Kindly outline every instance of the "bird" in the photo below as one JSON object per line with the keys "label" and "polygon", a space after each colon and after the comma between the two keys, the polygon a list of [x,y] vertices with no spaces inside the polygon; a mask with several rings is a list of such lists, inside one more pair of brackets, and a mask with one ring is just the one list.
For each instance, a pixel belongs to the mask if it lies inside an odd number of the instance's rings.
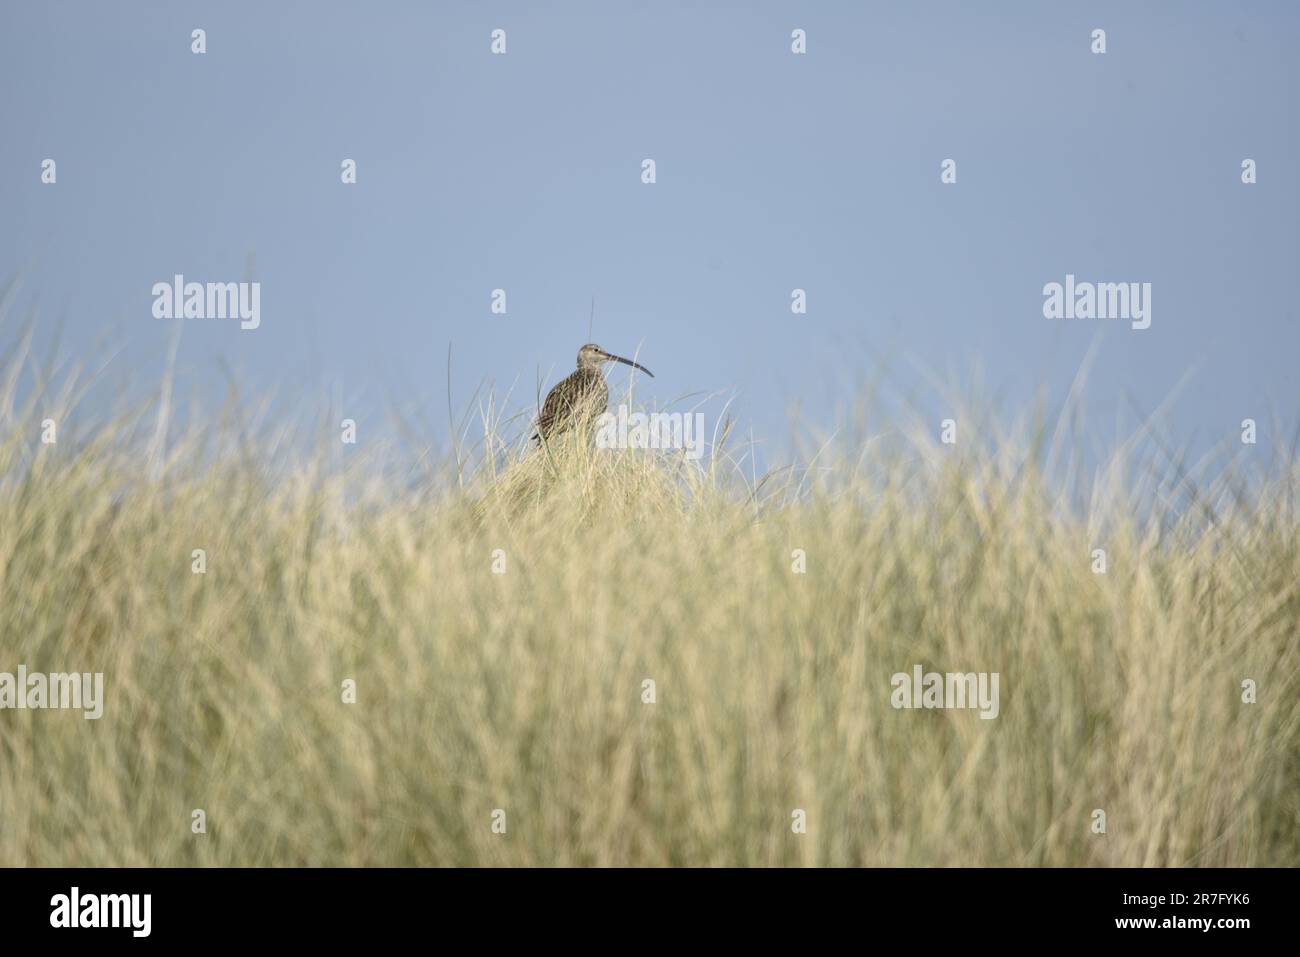
{"label": "bird", "polygon": [[607,410],[608,390],[601,367],[604,362],[615,361],[628,365],[653,377],[653,373],[638,363],[626,358],[609,353],[593,342],[582,346],[577,353],[577,370],[555,385],[545,399],[533,439],[541,442],[567,430],[582,419],[591,419]]}

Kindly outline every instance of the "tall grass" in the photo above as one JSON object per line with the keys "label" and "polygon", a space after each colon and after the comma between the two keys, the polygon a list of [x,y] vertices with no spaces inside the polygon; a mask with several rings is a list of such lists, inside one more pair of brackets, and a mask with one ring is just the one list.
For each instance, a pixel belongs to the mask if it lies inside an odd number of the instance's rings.
{"label": "tall grass", "polygon": [[[76,393],[43,381],[17,402],[15,351],[0,392],[0,671],[103,671],[107,704],[98,722],[71,711],[0,711],[0,865],[1292,865],[1300,863],[1300,571],[1293,470],[1242,495],[1230,481],[1192,491],[1178,479],[1151,483],[1141,504],[1123,467],[1100,477],[1083,507],[1049,474],[1047,449],[1025,432],[946,448],[928,440],[830,444],[808,469],[748,477],[741,448],[689,463],[678,453],[598,450],[572,437],[530,454],[490,433],[473,467],[464,448],[422,457],[423,481],[394,479],[396,447],[342,447],[333,432],[326,454],[292,454],[273,428],[250,429],[239,416],[158,430],[153,407],[63,430],[56,445],[40,444],[41,420],[76,421]],[[890,677],[919,663],[928,670],[1000,673],[1000,714],[892,708]],[[1093,573],[1091,549],[1107,549],[1107,573]],[[1258,703],[1242,703],[1242,680],[1258,682]],[[191,833],[192,810],[206,812],[207,833]],[[807,812],[807,834],[792,832],[794,810]],[[1106,833],[1092,833],[1094,808],[1106,812]],[[206,574],[191,571],[197,548],[207,551]],[[343,703],[344,680],[356,681],[357,703]],[[792,571],[794,549],[806,553],[806,573]],[[505,811],[505,834],[493,830],[494,809]]]}

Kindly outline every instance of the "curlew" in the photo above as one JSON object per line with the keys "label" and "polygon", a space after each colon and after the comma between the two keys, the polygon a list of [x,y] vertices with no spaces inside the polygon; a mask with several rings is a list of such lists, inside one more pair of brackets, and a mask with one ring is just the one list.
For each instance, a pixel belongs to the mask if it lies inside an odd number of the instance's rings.
{"label": "curlew", "polygon": [[543,404],[533,439],[548,439],[568,429],[581,419],[591,420],[606,410],[608,403],[608,390],[601,367],[604,362],[615,361],[631,366],[653,377],[653,373],[636,362],[607,352],[597,345],[590,343],[582,346],[577,355],[577,370],[551,389]]}

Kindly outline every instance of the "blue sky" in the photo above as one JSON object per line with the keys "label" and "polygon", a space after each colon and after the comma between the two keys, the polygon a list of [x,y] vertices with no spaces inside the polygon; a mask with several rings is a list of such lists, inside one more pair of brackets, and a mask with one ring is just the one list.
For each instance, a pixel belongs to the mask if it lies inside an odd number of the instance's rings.
{"label": "blue sky", "polygon": [[[735,392],[734,412],[759,435],[782,436],[790,406],[828,426],[874,367],[885,366],[892,387],[941,412],[919,367],[964,380],[976,365],[1007,408],[1020,409],[1041,384],[1059,399],[1091,345],[1098,347],[1083,412],[1100,427],[1157,407],[1192,373],[1168,409],[1168,430],[1178,441],[1231,439],[1246,416],[1295,428],[1300,408],[1293,382],[1300,332],[1294,280],[1300,255],[1297,114],[1300,7],[1292,3],[340,3],[4,2],[0,18],[0,277],[22,274],[19,316],[34,314],[47,341],[61,321],[63,351],[95,363],[120,348],[109,371],[144,388],[156,384],[176,321],[153,319],[151,286],[179,272],[196,281],[260,281],[261,328],[186,321],[178,356],[180,386],[216,398],[221,358],[255,391],[269,389],[304,411],[335,395],[362,422],[395,404],[445,423],[448,343],[457,405],[482,381],[515,389],[519,406],[572,369],[596,297],[595,342],[640,359],[657,374],[637,391],[661,404],[697,390]],[[1152,325],[1044,318],[1042,286],[1070,273],[1082,280],[1152,283]],[[807,289],[808,314],[790,313],[791,289]],[[488,311],[493,288],[507,290],[508,315]],[[792,29],[807,30],[807,55],[790,53]],[[357,160],[358,183],[340,183],[342,159]],[[57,184],[40,183],[42,159],[57,160]],[[940,162],[957,161],[957,184],[940,183]],[[193,28],[206,29],[208,53],[190,52]],[[491,54],[490,32],[505,29],[508,53]],[[1242,159],[1258,163],[1258,183],[1241,184]],[[1092,29],[1106,30],[1107,53],[1090,52]],[[657,161],[657,183],[641,183],[642,159]]]}

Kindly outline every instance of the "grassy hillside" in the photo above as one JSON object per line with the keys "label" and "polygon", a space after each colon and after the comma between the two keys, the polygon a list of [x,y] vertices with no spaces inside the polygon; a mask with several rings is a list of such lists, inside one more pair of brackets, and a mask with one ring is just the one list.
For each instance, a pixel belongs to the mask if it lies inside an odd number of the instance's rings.
{"label": "grassy hillside", "polygon": [[[1300,553],[1292,478],[1239,495],[1230,483],[1199,491],[1174,513],[1154,494],[1142,509],[1112,481],[1097,482],[1089,507],[1071,507],[1036,464],[1042,458],[1006,440],[982,448],[918,443],[823,452],[815,468],[753,481],[721,453],[699,465],[672,453],[597,450],[567,441],[522,459],[497,455],[459,480],[395,481],[380,448],[340,447],[297,464],[271,433],[218,424],[158,443],[149,418],[115,420],[42,445],[40,424],[54,398],[15,404],[12,384],[0,413],[0,671],[103,671],[106,703],[99,721],[75,711],[0,710],[0,865],[1175,865],[1300,865]],[[892,708],[890,676],[919,664],[932,671],[1000,673],[1000,714],[990,721],[971,711]],[[1258,703],[1242,703],[1242,680],[1258,682]],[[1107,573],[1093,573],[1092,549],[1106,548]],[[192,810],[206,812],[206,834],[191,833]],[[1094,808],[1106,811],[1106,834],[1092,834]],[[792,832],[794,810],[806,812],[807,833]],[[194,549],[206,550],[206,572],[194,573]],[[505,833],[493,833],[493,810],[504,810]],[[356,703],[343,702],[345,680],[355,680]]]}

